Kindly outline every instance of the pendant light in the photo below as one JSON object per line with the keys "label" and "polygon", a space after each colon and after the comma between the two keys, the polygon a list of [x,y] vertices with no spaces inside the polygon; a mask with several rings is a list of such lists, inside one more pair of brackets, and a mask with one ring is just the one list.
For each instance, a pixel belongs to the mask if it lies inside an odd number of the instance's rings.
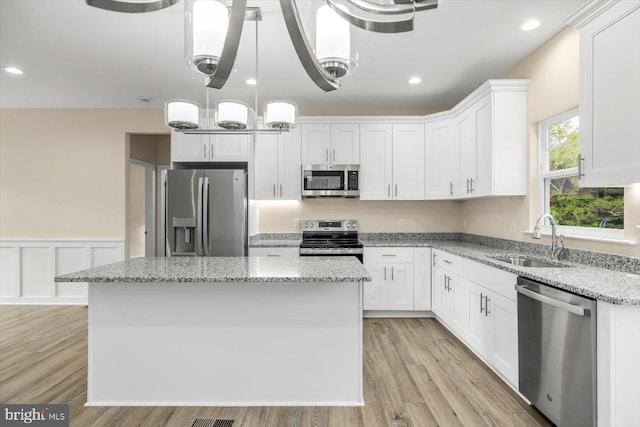
{"label": "pendant light", "polygon": [[[327,5],[325,4],[318,8],[316,15],[315,48],[315,53],[320,66],[326,70],[329,74],[336,78],[342,77],[353,72],[357,65],[357,58],[352,56],[352,39],[351,35],[350,24]],[[343,5],[338,5],[339,8],[346,9]]]}
{"label": "pendant light", "polygon": [[240,101],[232,100],[227,100],[223,101],[218,101],[215,114],[215,125],[224,129],[246,129],[248,122],[248,106]]}
{"label": "pendant light", "polygon": [[212,75],[218,66],[223,49],[229,24],[229,12],[225,5],[215,0],[186,0],[185,8],[185,60],[191,68],[206,75]]}
{"label": "pendant light", "polygon": [[296,123],[297,113],[297,105],[288,101],[270,101],[265,104],[263,110],[264,125],[268,128],[287,130],[294,128]]}
{"label": "pendant light", "polygon": [[175,129],[199,129],[199,124],[200,106],[193,102],[185,100],[168,100],[165,104],[165,125]]}

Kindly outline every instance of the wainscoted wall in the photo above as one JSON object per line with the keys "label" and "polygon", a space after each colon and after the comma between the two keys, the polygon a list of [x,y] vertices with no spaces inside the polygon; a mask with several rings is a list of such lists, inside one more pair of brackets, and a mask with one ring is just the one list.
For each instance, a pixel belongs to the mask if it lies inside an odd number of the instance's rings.
{"label": "wainscoted wall", "polygon": [[124,260],[124,241],[108,240],[93,241],[85,240],[65,240],[61,241],[45,240],[0,240],[0,304],[87,304],[87,283],[54,283],[54,276],[119,261]]}

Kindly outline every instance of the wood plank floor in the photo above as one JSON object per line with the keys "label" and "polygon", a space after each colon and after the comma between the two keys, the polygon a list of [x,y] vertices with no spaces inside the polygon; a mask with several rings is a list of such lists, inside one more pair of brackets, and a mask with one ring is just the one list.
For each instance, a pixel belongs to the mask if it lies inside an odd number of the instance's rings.
{"label": "wood plank floor", "polygon": [[85,407],[87,372],[87,311],[85,307],[71,306],[0,306],[0,403],[69,403],[71,426],[163,426],[190,427],[196,418],[235,419],[234,427],[273,426],[336,426],[345,427],[370,426],[547,426],[548,422],[504,384],[450,333],[434,319],[367,319],[364,323],[364,379],[365,407],[250,407],[234,408],[212,407]]}

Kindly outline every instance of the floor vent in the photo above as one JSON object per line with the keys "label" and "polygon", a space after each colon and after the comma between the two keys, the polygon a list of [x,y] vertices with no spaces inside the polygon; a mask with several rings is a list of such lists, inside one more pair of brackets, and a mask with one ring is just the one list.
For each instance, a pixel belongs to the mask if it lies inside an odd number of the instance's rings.
{"label": "floor vent", "polygon": [[234,420],[220,419],[215,419],[196,418],[191,427],[232,427],[234,423]]}

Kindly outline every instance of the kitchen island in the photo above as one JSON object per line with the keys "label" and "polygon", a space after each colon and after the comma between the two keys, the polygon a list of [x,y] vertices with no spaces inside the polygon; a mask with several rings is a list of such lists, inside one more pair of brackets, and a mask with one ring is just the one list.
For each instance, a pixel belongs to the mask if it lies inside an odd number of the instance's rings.
{"label": "kitchen island", "polygon": [[364,267],[353,257],[310,257],[294,258],[238,257],[228,258],[206,257],[175,257],[171,258],[139,258],[56,277],[56,282],[89,282],[88,405],[130,406],[314,406],[363,405],[362,332],[362,282],[372,280]]}

